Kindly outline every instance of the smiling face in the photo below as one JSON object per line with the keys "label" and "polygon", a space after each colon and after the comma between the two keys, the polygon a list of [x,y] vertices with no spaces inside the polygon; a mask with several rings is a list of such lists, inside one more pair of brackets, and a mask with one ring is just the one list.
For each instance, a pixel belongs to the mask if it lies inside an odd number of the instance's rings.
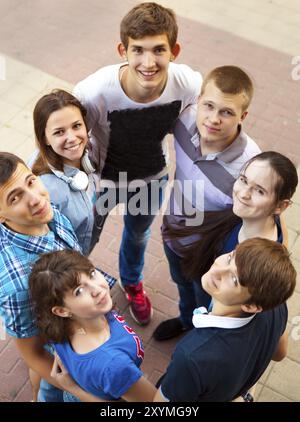
{"label": "smiling face", "polygon": [[74,106],[68,106],[53,112],[48,119],[45,130],[46,142],[57,154],[63,158],[63,162],[74,167],[80,168],[80,161],[88,141],[88,136],[87,131],[80,109]]}
{"label": "smiling face", "polygon": [[243,93],[237,94],[228,94],[224,93],[217,87],[213,81],[209,81],[206,86],[203,94],[199,97],[197,117],[197,125],[201,138],[201,144],[203,144],[216,152],[222,151],[231,144],[238,134],[238,126],[243,121],[247,114],[247,111],[242,111],[245,103],[245,97]]}
{"label": "smiling face", "polygon": [[234,184],[233,189],[233,212],[242,219],[257,219],[266,218],[275,213],[279,213],[280,209],[276,208],[275,199],[275,188],[278,176],[277,175],[266,160],[253,160],[247,167],[241,174]]}
{"label": "smiling face", "polygon": [[112,309],[112,301],[108,284],[101,273],[93,268],[88,275],[81,272],[79,285],[72,290],[67,292],[64,297],[64,309],[68,312],[72,314],[72,320],[82,321],[85,320],[90,320],[106,314]]}
{"label": "smiling face", "polygon": [[213,299],[225,306],[231,306],[244,304],[251,296],[247,288],[240,285],[238,278],[237,270],[235,262],[235,253],[234,251],[230,253],[222,255],[216,259],[208,272],[203,275],[201,280],[203,288]]}
{"label": "smiling face", "polygon": [[41,235],[48,231],[47,223],[51,221],[53,217],[53,211],[51,207],[49,195],[39,178],[34,175],[25,165],[19,163],[14,173],[7,182],[0,186],[0,222],[5,224],[13,230],[19,233],[30,235]]}
{"label": "smiling face", "polygon": [[160,96],[167,81],[168,73],[168,68],[170,60],[175,58],[179,53],[180,48],[177,43],[172,50],[169,44],[168,38],[166,34],[161,35],[147,36],[140,39],[135,39],[129,38],[127,51],[123,44],[119,44],[118,51],[122,58],[128,60],[128,66],[125,70],[122,79],[123,88],[128,96],[134,100],[144,102],[151,101]]}

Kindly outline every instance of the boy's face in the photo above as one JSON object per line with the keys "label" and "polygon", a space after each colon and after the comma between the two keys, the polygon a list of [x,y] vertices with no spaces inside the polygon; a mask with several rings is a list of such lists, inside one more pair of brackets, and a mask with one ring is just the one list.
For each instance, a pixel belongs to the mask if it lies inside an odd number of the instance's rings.
{"label": "boy's face", "polygon": [[222,255],[216,259],[208,272],[203,275],[201,280],[203,288],[213,299],[225,306],[231,306],[243,304],[251,297],[247,288],[242,286],[239,284],[237,270],[235,262],[235,251]]}
{"label": "boy's face", "polygon": [[0,186],[0,223],[4,223],[13,230],[19,233],[30,235],[40,235],[41,230],[53,217],[53,211],[51,207],[49,195],[39,178],[34,175],[25,165],[19,163],[15,171],[9,180],[4,185]]}
{"label": "boy's face", "polygon": [[220,151],[228,146],[236,137],[238,133],[238,125],[243,121],[247,114],[247,110],[243,112],[243,107],[245,99],[244,94],[225,94],[217,87],[213,81],[209,81],[204,92],[200,97],[198,102],[197,123],[198,130],[201,136],[201,140],[212,146],[216,144]]}
{"label": "boy's face", "polygon": [[126,77],[129,91],[140,91],[146,97],[148,91],[150,96],[153,96],[153,91],[159,96],[164,87],[167,80],[169,62],[174,59],[179,54],[180,48],[179,44],[176,44],[172,50],[169,44],[168,38],[166,34],[161,35],[147,36],[140,39],[133,39],[129,37],[127,51],[122,43],[119,44],[118,51],[122,58],[128,60],[128,69]]}

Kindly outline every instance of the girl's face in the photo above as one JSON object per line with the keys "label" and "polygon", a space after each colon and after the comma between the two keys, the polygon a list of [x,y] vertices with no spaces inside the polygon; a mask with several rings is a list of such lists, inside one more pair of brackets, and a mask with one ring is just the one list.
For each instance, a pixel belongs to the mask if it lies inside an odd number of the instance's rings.
{"label": "girl's face", "polygon": [[88,141],[88,136],[87,131],[80,109],[74,106],[68,106],[53,112],[48,119],[45,130],[46,142],[59,156],[63,157],[64,163],[75,167],[80,168],[80,161]]}
{"label": "girl's face", "polygon": [[71,314],[74,320],[90,320],[106,314],[112,309],[112,300],[110,294],[110,289],[105,279],[101,273],[94,268],[89,275],[82,273],[80,276],[80,284],[73,289],[67,292],[64,298],[65,309],[66,307]]}
{"label": "girl's face", "polygon": [[275,196],[275,188],[278,177],[267,161],[259,160],[255,160],[246,168],[245,172],[241,174],[234,184],[233,189],[233,212],[241,218],[249,218],[254,219],[265,218],[272,215],[276,211]]}

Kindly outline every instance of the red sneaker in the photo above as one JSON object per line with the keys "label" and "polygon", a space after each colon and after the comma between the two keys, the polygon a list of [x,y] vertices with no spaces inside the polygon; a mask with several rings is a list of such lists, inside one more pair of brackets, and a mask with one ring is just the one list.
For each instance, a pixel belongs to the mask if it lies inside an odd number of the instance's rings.
{"label": "red sneaker", "polygon": [[126,293],[127,300],[129,301],[130,307],[130,311],[131,315],[136,322],[141,325],[145,325],[149,323],[153,314],[153,310],[150,301],[148,297],[143,289],[143,283],[139,281],[138,285],[130,285],[122,286]]}

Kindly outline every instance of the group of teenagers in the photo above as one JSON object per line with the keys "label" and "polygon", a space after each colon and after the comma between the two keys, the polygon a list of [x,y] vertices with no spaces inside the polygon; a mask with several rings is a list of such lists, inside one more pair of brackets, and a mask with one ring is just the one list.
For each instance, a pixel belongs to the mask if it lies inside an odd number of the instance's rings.
{"label": "group of teenagers", "polygon": [[[33,113],[35,135],[38,149],[28,164],[12,153],[0,152],[0,307],[7,334],[11,336],[30,370],[33,385],[38,382],[38,401],[189,401],[228,401],[247,396],[248,390],[257,382],[272,360],[281,361],[287,353],[287,299],[294,293],[296,273],[287,250],[287,233],[281,214],[289,206],[298,182],[296,167],[288,158],[275,151],[261,152],[258,146],[241,128],[253,95],[252,81],[245,71],[236,66],[228,65],[215,68],[204,77],[186,65],[172,63],[181,50],[176,38],[178,30],[174,11],[152,2],[138,4],[122,19],[118,51],[125,62],[102,68],[76,85],[73,94],[57,89],[39,99]],[[160,323],[153,333],[154,340],[162,341],[184,334],[178,342],[165,373],[154,387],[140,369],[144,355],[143,345],[138,335],[113,308],[110,289],[117,280],[94,266],[88,257],[98,240],[110,210],[105,206],[109,195],[113,195],[116,203],[121,202],[125,190],[128,202],[137,192],[148,200],[148,212],[133,213],[125,209],[123,232],[119,255],[120,284],[126,295],[132,317],[141,326],[149,324],[153,312],[150,300],[143,286],[144,255],[152,223],[161,206],[168,177],[168,159],[166,137],[173,134],[176,156],[175,181],[182,191],[171,190],[168,212],[163,219],[162,232],[163,244],[173,281],[177,284],[179,296],[179,316]],[[202,220],[201,224],[191,224],[192,218],[182,208],[182,198]],[[135,191],[119,181],[121,173],[125,173],[129,183],[135,181]],[[192,190],[184,190],[185,180],[191,181]],[[152,195],[156,184],[158,195]]]}

